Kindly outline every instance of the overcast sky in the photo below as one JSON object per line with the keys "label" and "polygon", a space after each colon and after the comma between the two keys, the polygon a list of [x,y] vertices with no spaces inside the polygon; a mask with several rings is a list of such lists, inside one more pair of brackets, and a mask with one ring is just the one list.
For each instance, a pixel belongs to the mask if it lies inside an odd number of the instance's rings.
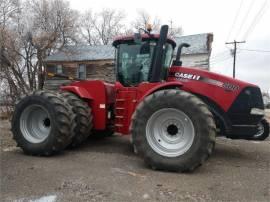
{"label": "overcast sky", "polygon": [[231,76],[232,74],[232,59],[229,52],[230,45],[225,46],[225,41],[240,40],[246,40],[246,43],[239,45],[239,49],[262,50],[266,52],[240,50],[237,55],[236,72],[236,77],[242,80],[257,84],[265,91],[270,91],[270,0],[172,0],[168,1],[146,0],[137,0],[133,1],[125,0],[69,0],[72,8],[82,11],[89,9],[96,11],[106,8],[113,8],[123,10],[127,16],[127,23],[135,18],[137,10],[143,9],[148,12],[152,17],[157,16],[161,19],[163,24],[168,24],[171,19],[175,25],[183,26],[184,31],[184,35],[196,34],[200,33],[211,32],[214,34],[214,38],[212,54],[211,71],[213,71]]}

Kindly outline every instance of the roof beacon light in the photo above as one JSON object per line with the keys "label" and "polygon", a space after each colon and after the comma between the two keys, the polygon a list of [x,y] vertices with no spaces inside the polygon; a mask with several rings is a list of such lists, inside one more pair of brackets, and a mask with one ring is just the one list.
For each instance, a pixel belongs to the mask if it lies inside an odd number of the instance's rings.
{"label": "roof beacon light", "polygon": [[146,26],[146,30],[150,33],[152,30],[152,25],[149,23],[147,23]]}

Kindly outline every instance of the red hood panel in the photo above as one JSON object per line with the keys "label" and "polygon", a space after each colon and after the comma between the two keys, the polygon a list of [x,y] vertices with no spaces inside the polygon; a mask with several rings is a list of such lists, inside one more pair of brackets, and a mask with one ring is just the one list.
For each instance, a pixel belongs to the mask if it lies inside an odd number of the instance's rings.
{"label": "red hood panel", "polygon": [[254,85],[246,82],[245,82],[226,76],[204,70],[195,68],[179,67],[171,67],[169,71],[168,81],[180,81],[184,84],[183,89],[199,95],[207,97],[213,101],[218,105],[225,111],[227,111],[240,92],[245,88],[249,86],[258,87]]}

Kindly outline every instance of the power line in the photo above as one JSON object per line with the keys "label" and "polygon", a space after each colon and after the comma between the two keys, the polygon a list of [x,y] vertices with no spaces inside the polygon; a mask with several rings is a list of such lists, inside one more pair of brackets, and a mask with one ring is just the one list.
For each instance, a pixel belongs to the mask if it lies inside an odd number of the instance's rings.
{"label": "power line", "polygon": [[227,42],[224,44],[233,44],[234,45],[233,58],[234,58],[233,63],[233,78],[235,78],[235,70],[236,62],[236,58],[237,44],[241,43],[245,43],[245,41],[238,41],[234,40],[233,42]]}
{"label": "power line", "polygon": [[223,51],[221,52],[220,52],[216,54],[213,56],[211,56],[211,60],[216,60],[214,59],[220,58],[228,54],[225,54],[229,52],[227,51]]}
{"label": "power line", "polygon": [[230,58],[232,56],[227,56],[229,55],[225,56],[224,56],[220,58],[214,59],[210,59],[211,62],[216,62],[223,61],[223,60],[228,58],[229,57]]}
{"label": "power line", "polygon": [[267,9],[267,5],[266,7],[268,0],[265,0],[261,7],[254,18],[249,27],[243,36],[243,40],[244,39],[246,40],[247,38],[254,29],[255,28],[257,24],[260,20],[264,14]]}
{"label": "power line", "polygon": [[232,32],[232,31],[234,28],[238,17],[243,4],[243,0],[241,0],[240,4],[234,18],[231,28],[227,36],[226,42],[230,37]]}
{"label": "power line", "polygon": [[231,56],[218,60],[212,61],[209,62],[212,64],[220,63],[221,62],[225,61],[232,58],[231,57]]}
{"label": "power line", "polygon": [[224,52],[219,53],[221,54],[217,54],[209,59],[212,61],[219,60],[227,57],[228,55],[228,51],[224,51]]}
{"label": "power line", "polygon": [[235,37],[236,39],[239,34],[240,34],[244,24],[245,24],[249,14],[252,8],[255,1],[256,0],[251,0],[251,2],[245,15],[241,24],[240,23],[240,27],[239,27],[236,35]]}
{"label": "power line", "polygon": [[239,50],[249,51],[258,52],[266,53],[270,53],[270,50],[266,50],[254,49],[245,49],[239,48]]}
{"label": "power line", "polygon": [[224,55],[224,56],[217,58],[213,58],[215,59],[210,58],[211,63],[212,62],[221,61],[227,58],[228,56],[229,55]]}

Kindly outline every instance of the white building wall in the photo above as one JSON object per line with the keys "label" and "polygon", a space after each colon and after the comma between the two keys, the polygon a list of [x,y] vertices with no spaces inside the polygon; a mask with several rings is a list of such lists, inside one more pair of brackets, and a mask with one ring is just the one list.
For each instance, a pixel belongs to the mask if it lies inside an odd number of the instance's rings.
{"label": "white building wall", "polygon": [[204,69],[209,70],[209,55],[207,54],[193,54],[189,55],[183,55],[182,54],[181,59],[183,63],[182,66],[189,67],[196,67]]}

